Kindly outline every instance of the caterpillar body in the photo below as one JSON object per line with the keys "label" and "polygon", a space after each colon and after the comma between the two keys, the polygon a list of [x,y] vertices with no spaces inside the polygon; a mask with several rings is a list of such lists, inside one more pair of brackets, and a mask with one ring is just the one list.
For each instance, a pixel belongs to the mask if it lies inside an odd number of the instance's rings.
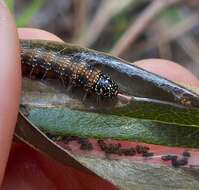
{"label": "caterpillar body", "polygon": [[84,61],[80,61],[78,62],[74,60],[74,59],[67,55],[63,55],[60,51],[54,51],[36,47],[31,47],[33,48],[21,46],[21,58],[22,68],[23,74],[27,75],[29,73],[30,77],[33,75],[41,75],[43,78],[47,76],[50,78],[60,78],[64,83],[66,80],[73,86],[81,87],[87,93],[92,93],[98,96],[106,98],[111,98],[116,96],[118,92],[118,86],[108,75],[104,73],[100,70],[93,67]]}

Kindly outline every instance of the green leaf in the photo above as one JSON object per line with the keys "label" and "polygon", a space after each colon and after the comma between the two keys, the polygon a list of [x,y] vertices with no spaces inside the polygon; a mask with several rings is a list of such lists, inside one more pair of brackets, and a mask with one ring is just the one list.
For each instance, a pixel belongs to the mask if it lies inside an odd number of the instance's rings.
{"label": "green leaf", "polygon": [[159,144],[171,146],[199,147],[199,128],[166,124],[162,124],[157,122],[147,121],[121,116],[117,116],[94,113],[90,113],[72,110],[65,108],[30,108],[29,114],[29,119],[37,126],[42,130],[49,133],[64,136],[70,135],[77,136],[93,138],[107,138],[125,140],[130,140],[149,143],[154,144]]}
{"label": "green leaf", "polygon": [[148,101],[150,100],[145,101],[145,99],[140,98],[137,100],[132,100],[132,101],[129,105],[119,108],[114,108],[111,110],[103,110],[102,112],[107,114],[111,114],[120,116],[124,116],[143,119],[153,121],[157,121],[170,124],[184,125],[191,126],[199,127],[199,109],[195,109],[180,107],[175,106],[172,104],[167,104],[168,102],[164,104],[160,102],[152,102],[152,100]]}
{"label": "green leaf", "polygon": [[16,22],[17,26],[18,27],[22,27],[27,26],[27,25],[31,20],[34,15],[40,10],[43,5],[45,1],[46,0],[33,0],[31,4],[24,10],[22,14],[18,17]]}
{"label": "green leaf", "polygon": [[180,14],[179,14],[180,12],[178,7],[170,7],[170,8],[165,10],[159,15],[158,19],[163,22],[165,22],[169,24],[175,24],[181,20]]}
{"label": "green leaf", "polygon": [[114,184],[118,189],[125,190],[152,190],[156,189],[161,190],[180,190],[184,189],[189,190],[194,190],[198,189],[199,184],[198,177],[198,169],[194,172],[189,169],[184,169],[165,166],[157,164],[150,164],[145,160],[141,161],[137,161],[125,159],[116,160],[106,159],[102,159],[99,157],[92,158],[80,156],[76,158],[85,166],[96,173],[100,176]]}
{"label": "green leaf", "polygon": [[14,9],[14,0],[5,0],[5,2],[12,13],[13,13]]}
{"label": "green leaf", "polygon": [[[20,114],[17,127],[16,128],[16,137],[29,145],[39,151],[47,154],[63,164],[67,165],[87,174],[91,177],[93,176],[96,181],[99,176],[112,183],[119,189],[125,189],[132,190],[140,188],[145,189],[155,189],[159,187],[166,190],[187,189],[193,190],[197,189],[199,183],[198,180],[198,167],[197,163],[198,151],[193,149],[191,153],[192,157],[192,163],[195,159],[195,165],[190,166],[190,168],[182,168],[168,167],[167,163],[157,162],[163,152],[159,150],[160,155],[157,155],[152,158],[146,159],[148,158],[137,157],[140,161],[134,160],[134,157],[112,159],[110,155],[106,158],[104,154],[105,158],[98,155],[89,156],[88,152],[86,155],[67,151],[67,150],[62,148],[58,145],[54,143],[50,140],[30,123]],[[171,148],[177,152],[180,152],[175,148]],[[167,155],[168,147],[165,147]],[[169,184],[165,183],[169,180]],[[183,151],[183,148],[180,149]]]}

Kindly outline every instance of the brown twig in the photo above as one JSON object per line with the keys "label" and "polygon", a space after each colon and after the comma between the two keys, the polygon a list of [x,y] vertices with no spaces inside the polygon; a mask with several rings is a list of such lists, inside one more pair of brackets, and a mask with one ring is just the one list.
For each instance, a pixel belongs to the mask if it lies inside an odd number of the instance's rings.
{"label": "brown twig", "polygon": [[102,31],[112,17],[129,5],[132,1],[133,0],[127,0],[123,1],[119,0],[103,0],[98,10],[93,19],[89,25],[88,28],[82,36],[74,42],[81,45],[87,47],[94,43]]}
{"label": "brown twig", "polygon": [[199,64],[199,57],[198,52],[199,48],[198,44],[195,43],[194,39],[191,38],[193,37],[186,35],[184,37],[177,41],[177,42],[186,53],[195,63]]}
{"label": "brown twig", "polygon": [[184,19],[180,22],[168,30],[164,30],[166,31],[164,33],[157,36],[157,35],[152,38],[146,42],[145,40],[145,42],[135,46],[136,51],[140,53],[141,54],[144,52],[149,51],[152,49],[157,48],[155,47],[160,46],[181,36],[192,29],[194,27],[199,25],[199,14],[195,13],[197,14],[192,14],[192,15]]}
{"label": "brown twig", "polygon": [[183,1],[181,0],[154,0],[138,17],[135,22],[133,22],[127,30],[122,36],[113,48],[111,52],[112,54],[117,56],[121,56],[124,52],[129,46],[131,44],[135,41],[141,32],[145,29],[155,16],[163,10],[177,3]]}
{"label": "brown twig", "polygon": [[86,23],[87,11],[87,0],[73,0],[74,6],[74,13],[75,11],[74,21],[73,38],[74,39],[78,38],[78,37],[81,33],[82,32],[84,27]]}
{"label": "brown twig", "polygon": [[164,43],[166,44],[161,45],[158,47],[160,58],[167,59],[171,60],[172,58],[172,54],[171,47],[169,43]]}

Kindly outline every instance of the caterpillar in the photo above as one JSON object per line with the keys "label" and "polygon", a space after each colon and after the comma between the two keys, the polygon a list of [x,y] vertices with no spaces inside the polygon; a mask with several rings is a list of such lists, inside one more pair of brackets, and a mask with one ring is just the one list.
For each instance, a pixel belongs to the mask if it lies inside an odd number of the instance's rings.
{"label": "caterpillar", "polygon": [[30,77],[33,75],[41,75],[43,80],[47,76],[50,78],[59,78],[65,83],[66,79],[71,86],[81,87],[87,93],[91,93],[101,97],[107,98],[111,98],[117,96],[118,90],[118,86],[115,81],[111,79],[108,75],[90,65],[85,61],[78,61],[67,55],[63,55],[61,51],[54,51],[51,49],[47,49],[40,47],[31,47],[27,42],[23,41],[26,45],[21,44],[21,57],[22,71],[25,76],[29,73]]}

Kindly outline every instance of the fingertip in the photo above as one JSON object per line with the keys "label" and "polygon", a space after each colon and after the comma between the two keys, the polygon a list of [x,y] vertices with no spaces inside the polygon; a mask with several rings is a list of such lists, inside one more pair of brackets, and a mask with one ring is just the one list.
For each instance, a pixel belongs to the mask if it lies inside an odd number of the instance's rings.
{"label": "fingertip", "polygon": [[21,71],[20,60],[19,45],[17,33],[14,21],[5,4],[2,4],[2,1],[0,1],[0,59],[0,86],[1,90],[0,97],[0,148],[1,152],[0,161],[0,184],[1,184],[3,177],[5,169],[12,140],[12,137],[17,118],[18,112],[18,108],[20,99],[21,79]]}
{"label": "fingertip", "polygon": [[195,87],[199,87],[199,80],[189,71],[187,69],[176,63],[168,60],[160,59],[144,59],[146,60],[141,60],[134,63],[133,64],[146,70],[159,75],[170,80],[180,83],[182,83],[186,85]]}
{"label": "fingertip", "polygon": [[35,39],[46,40],[50,40],[55,41],[62,42],[64,41],[55,35],[51,33],[44,30],[33,28],[18,28],[18,32],[20,40],[21,39]]}

